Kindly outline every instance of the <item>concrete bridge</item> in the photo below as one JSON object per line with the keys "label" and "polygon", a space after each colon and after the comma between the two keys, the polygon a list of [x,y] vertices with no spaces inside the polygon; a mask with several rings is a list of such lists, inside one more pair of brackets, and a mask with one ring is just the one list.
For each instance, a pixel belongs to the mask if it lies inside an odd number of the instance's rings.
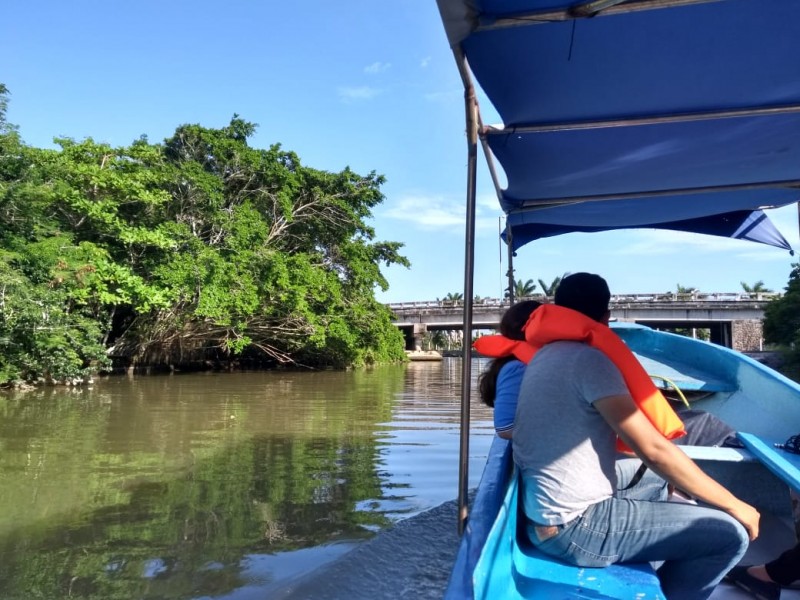
{"label": "concrete bridge", "polygon": [[[693,331],[708,330],[711,341],[741,351],[761,351],[763,343],[763,310],[768,301],[781,295],[774,293],[707,293],[694,292],[686,294],[623,294],[611,296],[612,319],[637,323],[664,330],[687,329]],[[388,305],[395,316],[394,323],[405,333],[407,349],[421,347],[423,337],[429,330],[463,331],[463,303],[439,300],[432,301],[393,303]],[[506,301],[499,299],[483,299],[473,305],[473,319],[472,326],[474,330],[495,330],[503,314],[510,304]],[[552,298],[536,296],[530,298],[543,302],[552,302]]]}

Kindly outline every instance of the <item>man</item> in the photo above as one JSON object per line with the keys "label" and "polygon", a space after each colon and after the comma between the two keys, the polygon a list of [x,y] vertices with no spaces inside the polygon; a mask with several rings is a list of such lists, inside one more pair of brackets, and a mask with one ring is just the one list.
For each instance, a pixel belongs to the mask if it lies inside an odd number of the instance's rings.
{"label": "man", "polygon": [[[619,562],[663,562],[657,573],[668,600],[699,600],[707,598],[726,573],[737,563],[758,533],[759,513],[702,472],[683,452],[661,434],[635,404],[621,372],[604,352],[578,341],[555,341],[542,346],[526,368],[521,387],[513,437],[514,458],[523,475],[523,500],[530,540],[545,553],[580,566],[600,567]],[[577,273],[563,279],[555,293],[555,304],[574,310],[607,327],[610,295],[606,281],[594,274]],[[615,468],[617,436],[650,468],[668,483],[717,509],[681,503],[657,502],[665,497],[658,486],[635,486],[651,493],[625,491],[629,470],[618,478]]]}

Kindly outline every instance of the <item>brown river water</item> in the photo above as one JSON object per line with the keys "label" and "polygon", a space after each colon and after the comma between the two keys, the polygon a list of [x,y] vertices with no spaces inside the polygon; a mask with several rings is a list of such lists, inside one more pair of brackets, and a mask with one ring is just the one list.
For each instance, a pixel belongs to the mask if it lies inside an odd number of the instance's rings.
{"label": "brown river water", "polygon": [[[0,395],[0,599],[145,599],[266,598],[289,582],[342,555],[395,524],[454,499],[457,495],[461,359],[343,372],[282,372],[185,374],[102,378],[84,389],[46,389]],[[476,486],[492,437],[491,410],[479,404],[473,392],[469,486]],[[473,379],[486,362],[473,360]]]}

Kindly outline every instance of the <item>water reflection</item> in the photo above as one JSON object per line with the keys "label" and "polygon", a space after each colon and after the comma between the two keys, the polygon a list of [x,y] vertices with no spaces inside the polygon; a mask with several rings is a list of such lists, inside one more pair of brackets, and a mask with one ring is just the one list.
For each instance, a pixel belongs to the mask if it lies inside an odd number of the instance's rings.
{"label": "water reflection", "polygon": [[[3,598],[195,598],[226,595],[232,598],[249,589],[263,594],[272,584],[321,563],[392,522],[452,499],[456,495],[460,382],[460,360],[437,362],[350,372],[209,374],[104,379],[89,390],[44,390],[22,395],[0,396],[0,587]],[[491,436],[491,413],[474,403],[471,477],[476,483]]]}

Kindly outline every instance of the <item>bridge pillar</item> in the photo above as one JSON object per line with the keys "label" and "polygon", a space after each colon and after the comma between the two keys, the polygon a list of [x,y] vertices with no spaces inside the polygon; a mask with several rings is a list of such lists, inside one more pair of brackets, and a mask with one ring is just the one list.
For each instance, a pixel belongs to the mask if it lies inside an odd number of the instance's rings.
{"label": "bridge pillar", "polygon": [[406,349],[410,350],[422,350],[423,340],[427,332],[427,325],[424,323],[414,323],[413,326],[411,343],[412,347]]}
{"label": "bridge pillar", "polygon": [[723,346],[728,348],[732,348],[731,329],[730,324],[722,321],[718,322],[713,322],[709,324],[710,341],[715,344]]}
{"label": "bridge pillar", "polygon": [[754,320],[735,320],[731,322],[732,336],[732,348],[737,351],[748,352],[761,351],[763,348],[763,322],[760,320]]}

